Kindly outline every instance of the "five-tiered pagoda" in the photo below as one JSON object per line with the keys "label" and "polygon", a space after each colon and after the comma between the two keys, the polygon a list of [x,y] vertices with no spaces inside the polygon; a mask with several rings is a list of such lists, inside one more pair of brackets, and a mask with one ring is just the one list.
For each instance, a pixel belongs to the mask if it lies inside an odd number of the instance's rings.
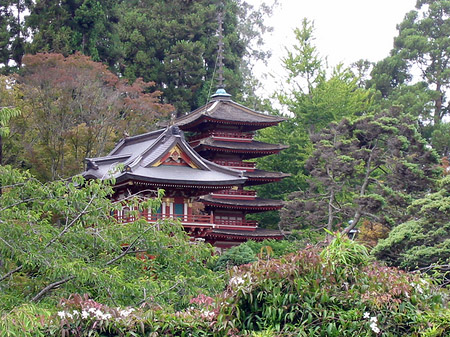
{"label": "five-tiered pagoda", "polygon": [[174,123],[182,130],[191,134],[188,140],[191,147],[204,158],[221,166],[241,171],[247,179],[243,184],[211,193],[199,198],[205,206],[205,211],[213,217],[214,227],[206,236],[206,240],[218,247],[225,248],[248,240],[281,239],[282,235],[279,231],[260,229],[255,221],[245,219],[248,214],[273,210],[280,210],[283,201],[259,198],[254,190],[247,188],[251,186],[279,181],[288,175],[283,173],[263,171],[256,168],[255,162],[250,160],[255,158],[278,153],[287,146],[276,144],[270,144],[254,140],[255,131],[267,127],[273,126],[285,120],[277,116],[260,113],[234,102],[224,89],[220,88],[212,97],[210,102],[188,114],[175,120]]}

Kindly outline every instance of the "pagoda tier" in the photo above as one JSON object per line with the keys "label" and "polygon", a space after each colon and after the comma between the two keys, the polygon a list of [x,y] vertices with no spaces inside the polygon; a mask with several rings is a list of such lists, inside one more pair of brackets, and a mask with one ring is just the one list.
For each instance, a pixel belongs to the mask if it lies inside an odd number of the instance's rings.
{"label": "pagoda tier", "polygon": [[250,199],[238,198],[232,196],[229,198],[218,197],[218,196],[214,194],[210,194],[199,199],[204,203],[207,208],[236,210],[243,211],[250,211],[251,213],[268,211],[281,209],[283,206],[283,202],[279,200],[266,199],[255,197]]}
{"label": "pagoda tier", "polygon": [[215,94],[210,102],[186,115],[177,119],[176,123],[182,130],[200,133],[211,131],[217,131],[220,129],[233,129],[239,132],[245,132],[254,131],[263,128],[276,125],[285,119],[281,117],[260,113],[239,104],[231,100],[229,94]]}
{"label": "pagoda tier", "polygon": [[238,154],[241,159],[249,159],[278,153],[282,150],[288,148],[285,145],[271,144],[253,140],[249,141],[249,142],[217,140],[212,138],[205,138],[200,140],[191,141],[190,144],[199,154],[206,158],[210,158],[214,160],[213,158],[216,153],[229,153]]}
{"label": "pagoda tier", "polygon": [[216,247],[220,249],[227,249],[237,244],[245,242],[249,240],[259,241],[268,240],[281,240],[284,236],[277,230],[272,230],[266,229],[258,228],[251,232],[246,232],[237,230],[215,229],[209,232],[205,235],[205,239]]}

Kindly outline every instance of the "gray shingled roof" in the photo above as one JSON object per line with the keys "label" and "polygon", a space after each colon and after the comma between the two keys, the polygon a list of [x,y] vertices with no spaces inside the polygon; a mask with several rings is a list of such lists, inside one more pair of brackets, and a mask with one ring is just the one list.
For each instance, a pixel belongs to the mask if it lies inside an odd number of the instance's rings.
{"label": "gray shingled roof", "polygon": [[196,151],[200,151],[202,147],[208,147],[218,149],[224,149],[237,151],[242,152],[252,153],[262,151],[280,151],[289,147],[287,145],[277,144],[272,144],[253,140],[250,142],[240,142],[222,141],[209,138],[202,139],[195,145],[193,147]]}
{"label": "gray shingled roof", "polygon": [[[184,138],[183,134],[176,125],[163,130],[155,131],[121,140],[108,156],[96,158],[86,158],[87,168],[83,175],[88,178],[106,179],[114,176],[118,183],[123,181],[132,180],[151,182],[158,184],[164,183],[169,184],[179,184],[209,186],[217,185],[228,186],[243,184],[246,180],[241,171],[230,169],[205,160],[191,148]],[[168,165],[152,166],[176,145],[180,147],[198,168],[198,169],[187,166],[174,166]],[[121,171],[117,169],[120,163],[122,167]]]}
{"label": "gray shingled roof", "polygon": [[257,209],[258,208],[275,208],[277,209],[283,207],[283,201],[270,199],[256,198],[251,200],[243,199],[232,199],[216,198],[210,195],[206,195],[201,197],[201,201],[203,202],[225,207],[237,207]]}
{"label": "gray shingled roof", "polygon": [[219,97],[209,102],[205,105],[191,112],[185,116],[177,118],[174,123],[184,130],[192,124],[193,125],[197,124],[206,118],[214,119],[220,121],[224,121],[240,123],[261,124],[263,126],[275,124],[285,120],[284,118],[255,111],[237,103],[228,98],[221,98]]}
{"label": "gray shingled roof", "polygon": [[208,235],[212,237],[216,236],[221,237],[250,237],[260,238],[264,239],[265,238],[280,237],[284,235],[278,230],[274,230],[259,228],[255,229],[257,230],[251,231],[238,230],[220,229],[213,229]]}
{"label": "gray shingled roof", "polygon": [[244,176],[248,177],[250,179],[280,179],[291,176],[287,173],[277,172],[268,171],[257,169],[253,170],[255,171],[248,171],[244,172]]}

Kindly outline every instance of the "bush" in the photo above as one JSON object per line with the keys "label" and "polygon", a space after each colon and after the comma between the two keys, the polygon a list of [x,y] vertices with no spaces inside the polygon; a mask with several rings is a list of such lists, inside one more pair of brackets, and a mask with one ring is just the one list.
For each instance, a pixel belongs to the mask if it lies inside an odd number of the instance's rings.
{"label": "bush", "polygon": [[215,271],[224,270],[232,266],[236,266],[245,264],[253,262],[257,260],[257,256],[252,250],[252,249],[245,244],[241,244],[241,245],[233,247],[225,251],[218,259],[214,268]]}

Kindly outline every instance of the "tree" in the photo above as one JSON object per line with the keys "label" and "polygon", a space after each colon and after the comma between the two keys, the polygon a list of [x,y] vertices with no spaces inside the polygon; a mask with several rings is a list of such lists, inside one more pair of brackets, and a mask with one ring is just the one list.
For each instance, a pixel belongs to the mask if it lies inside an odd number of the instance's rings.
{"label": "tree", "polygon": [[281,213],[282,225],[288,228],[301,228],[305,226],[326,227],[329,231],[340,230],[346,234],[364,219],[388,225],[392,228],[409,217],[404,210],[414,200],[424,196],[430,190],[437,173],[437,155],[428,148],[426,143],[417,131],[414,119],[402,113],[399,108],[363,116],[352,121],[347,118],[338,123],[331,123],[329,127],[323,130],[312,137],[314,151],[305,165],[311,175],[308,188],[291,194],[288,198],[288,203]]}
{"label": "tree", "polygon": [[440,271],[445,273],[449,271],[448,260],[450,256],[450,175],[447,175],[438,182],[437,189],[432,193],[428,194],[422,198],[414,201],[408,208],[409,219],[399,225],[390,232],[388,238],[380,241],[373,251],[376,257],[387,262],[388,264],[408,269],[413,269],[429,267],[432,269],[434,264],[439,271],[439,265],[444,265]]}
{"label": "tree", "polygon": [[[145,302],[155,306],[164,304],[179,306],[188,305],[188,297],[201,292],[219,290],[223,285],[202,263],[211,257],[211,249],[203,244],[193,245],[179,223],[171,222],[149,223],[138,215],[144,209],[157,209],[163,193],[155,191],[148,191],[114,202],[110,200],[113,190],[114,181],[87,181],[77,175],[69,181],[54,181],[43,184],[28,173],[0,166],[0,184],[5,188],[0,200],[0,309],[3,313],[23,304],[43,302],[55,306],[61,298],[73,293],[88,294],[94,300],[113,306],[138,306]],[[120,223],[111,216],[112,212],[120,209],[125,205],[129,206],[136,220],[128,223]],[[188,295],[180,299],[178,292]]]}
{"label": "tree", "polygon": [[286,82],[289,88],[277,93],[277,97],[281,104],[286,121],[274,127],[264,129],[258,132],[258,139],[271,143],[282,143],[290,146],[276,156],[270,156],[258,159],[258,167],[262,169],[290,173],[291,177],[285,179],[280,183],[258,187],[259,196],[284,199],[289,193],[306,187],[306,180],[307,172],[304,168],[305,162],[312,152],[311,135],[319,131],[331,122],[338,121],[345,116],[351,119],[370,111],[372,102],[371,91],[359,87],[358,78],[349,70],[340,65],[331,70],[326,67],[325,61],[319,54],[314,44],[314,25],[305,18],[302,23],[302,27],[295,30],[297,42],[288,52],[284,62],[285,69],[289,72]]}
{"label": "tree", "polygon": [[413,114],[419,118],[420,132],[437,150],[440,146],[435,146],[436,137],[432,138],[432,134],[435,129],[439,129],[439,125],[444,122],[450,111],[447,94],[450,87],[450,55],[449,51],[450,41],[450,2],[443,0],[421,0],[417,2],[416,9],[406,14],[404,20],[397,26],[398,35],[394,40],[394,47],[391,51],[389,56],[375,65],[367,85],[377,89],[381,94],[381,103],[383,107],[395,105],[403,105],[406,111]]}
{"label": "tree", "polygon": [[15,99],[14,97],[15,93],[12,87],[12,80],[4,76],[0,76],[0,167],[3,162],[3,137],[7,137],[10,132],[9,123],[12,118],[16,117],[20,114],[20,110],[15,107],[14,104]]}
{"label": "tree", "polygon": [[61,53],[67,56],[79,52],[91,57],[95,61],[101,61],[111,66],[117,63],[121,53],[116,34],[118,17],[116,10],[117,1],[105,0],[101,1],[93,0],[77,0],[73,1],[65,0],[56,2],[47,0],[40,0],[33,3],[25,22],[25,27],[31,31],[33,38],[26,48],[28,53],[37,53],[41,52]]}
{"label": "tree", "polygon": [[22,104],[28,107],[28,113],[23,116],[24,124],[20,131],[27,161],[31,163],[34,171],[38,173],[39,178],[46,180],[76,174],[82,170],[84,158],[102,155],[113,146],[124,133],[135,134],[153,129],[155,121],[168,113],[173,107],[159,103],[159,91],[147,92],[154,83],[147,83],[139,79],[131,85],[124,79],[120,79],[109,71],[105,65],[94,62],[88,57],[77,53],[66,58],[60,54],[37,54],[35,55],[26,55],[23,60],[25,66],[18,81],[22,87],[23,97]]}
{"label": "tree", "polygon": [[448,102],[446,102],[446,90],[449,89],[450,81],[450,54],[449,50],[450,40],[450,3],[447,1],[437,0],[421,0],[417,2],[417,11],[412,11],[407,14],[403,22],[398,26],[399,34],[394,41],[394,49],[398,52],[400,57],[406,61],[410,67],[415,66],[419,68],[423,80],[433,89],[433,94],[432,99],[434,103],[434,108],[431,114],[433,123],[437,125],[441,122],[445,115],[450,113]]}
{"label": "tree", "polygon": [[217,18],[218,12],[223,11],[224,74],[227,91],[239,101],[252,92],[241,92],[246,89],[244,81],[248,75],[249,62],[247,58],[264,59],[267,55],[260,46],[260,36],[266,30],[262,18],[271,11],[271,7],[264,5],[255,10],[244,1],[228,0],[221,2],[211,0],[191,1],[178,0],[169,2],[157,0],[136,2],[122,2],[119,11],[123,13],[118,24],[118,33],[124,52],[119,71],[131,80],[140,77],[147,81],[155,81],[158,89],[164,92],[164,99],[175,106],[178,115],[192,110],[206,103],[215,89],[213,78],[217,69],[218,22]]}
{"label": "tree", "polygon": [[261,36],[268,28],[263,24],[265,15],[270,15],[272,7],[263,3],[257,10],[243,0],[227,0],[223,1],[211,0],[191,1],[177,0],[168,2],[160,0],[130,1],[65,0],[57,2],[46,0],[39,0],[29,5],[29,12],[21,26],[22,30],[31,32],[33,38],[24,47],[28,53],[51,52],[61,53],[66,56],[79,52],[89,56],[95,61],[100,61],[108,65],[113,72],[132,81],[139,78],[156,83],[156,88],[164,93],[164,102],[174,104],[179,114],[192,110],[206,103],[214,89],[214,76],[216,71],[218,12],[224,11],[225,76],[228,90],[238,101],[254,94],[253,79],[250,70],[250,59],[265,59],[269,53],[262,48]]}
{"label": "tree", "polygon": [[20,67],[28,35],[27,31],[24,24],[24,17],[29,10],[32,4],[32,0],[3,0],[0,6],[0,58],[1,72],[4,74],[8,74],[12,71]]}

